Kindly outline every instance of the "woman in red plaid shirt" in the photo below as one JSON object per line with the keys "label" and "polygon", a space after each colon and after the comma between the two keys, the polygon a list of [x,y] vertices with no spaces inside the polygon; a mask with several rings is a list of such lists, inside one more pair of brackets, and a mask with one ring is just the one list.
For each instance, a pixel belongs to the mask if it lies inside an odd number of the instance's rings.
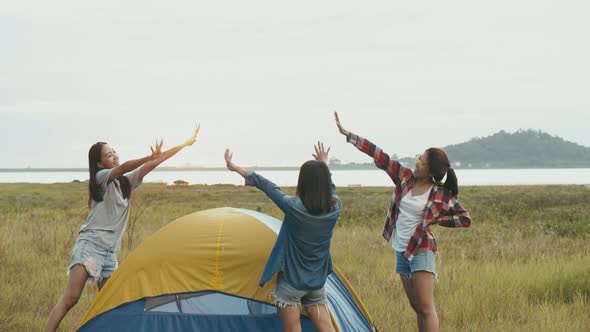
{"label": "woman in red plaid shirt", "polygon": [[[435,267],[437,244],[430,226],[436,224],[447,227],[469,227],[471,223],[470,215],[457,201],[458,185],[456,176],[444,151],[438,148],[429,148],[418,158],[413,171],[394,160],[371,142],[344,129],[335,113],[336,123],[341,134],[345,135],[348,141],[373,158],[376,166],[386,171],[394,183],[395,188],[382,234],[386,240],[390,240],[395,230],[392,246],[396,253],[396,271],[400,276],[406,294],[412,307],[416,312],[419,331],[439,331],[439,323],[433,299],[436,274]],[[441,183],[446,174],[446,181]]]}

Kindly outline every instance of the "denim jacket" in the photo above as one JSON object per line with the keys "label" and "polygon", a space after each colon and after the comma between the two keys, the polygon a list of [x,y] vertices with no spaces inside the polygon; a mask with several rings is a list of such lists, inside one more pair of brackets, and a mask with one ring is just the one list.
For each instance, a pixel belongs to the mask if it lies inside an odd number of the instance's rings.
{"label": "denim jacket", "polygon": [[255,172],[247,172],[245,175],[246,185],[254,186],[267,194],[270,199],[284,212],[284,218],[277,239],[270,254],[259,282],[261,287],[270,280],[277,273],[282,272],[288,283],[299,290],[312,290],[322,288],[326,281],[328,274],[332,272],[332,262],[330,252],[330,244],[334,228],[342,208],[342,204],[335,194],[335,187],[332,183],[332,193],[335,199],[335,203],[330,212],[322,215],[315,215],[309,214],[298,196],[290,196],[283,193],[277,185]]}

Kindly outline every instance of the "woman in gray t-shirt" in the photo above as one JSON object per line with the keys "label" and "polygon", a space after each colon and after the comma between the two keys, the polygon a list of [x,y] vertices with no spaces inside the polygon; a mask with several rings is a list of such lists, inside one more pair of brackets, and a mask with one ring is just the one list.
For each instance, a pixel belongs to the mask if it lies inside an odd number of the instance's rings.
{"label": "woman in gray t-shirt", "polygon": [[46,331],[55,331],[66,314],[78,301],[87,281],[96,281],[99,290],[103,287],[118,265],[116,254],[118,249],[129,218],[131,192],[141,184],[144,176],[150,172],[163,162],[173,156],[185,147],[190,146],[195,142],[199,129],[197,125],[192,136],[185,142],[166,151],[161,151],[163,141],[157,142],[150,155],[143,158],[132,160],[119,164],[119,157],[115,150],[106,143],[100,142],[93,145],[89,151],[89,207],[90,211],[86,223],[81,226],[76,242],[72,251],[72,256],[68,268],[68,282],[63,296],[53,309],[48,320]]}

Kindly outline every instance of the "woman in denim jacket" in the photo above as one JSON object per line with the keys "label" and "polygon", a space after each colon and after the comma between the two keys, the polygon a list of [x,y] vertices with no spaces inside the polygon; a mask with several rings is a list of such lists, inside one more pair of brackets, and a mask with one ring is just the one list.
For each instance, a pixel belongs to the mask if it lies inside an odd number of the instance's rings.
{"label": "woman in denim jacket", "polygon": [[[439,331],[439,323],[434,304],[434,283],[436,276],[435,265],[436,261],[437,243],[429,226],[436,224],[447,227],[470,227],[471,217],[457,200],[458,186],[456,175],[445,152],[438,148],[429,148],[418,158],[413,171],[390,157],[374,144],[368,140],[344,129],[335,112],[335,120],[340,133],[346,136],[347,141],[374,159],[376,166],[386,171],[395,185],[394,195],[390,204],[382,235],[389,242],[395,229],[392,246],[396,253],[396,262],[395,271],[400,275],[403,286],[410,303],[416,313],[419,331]],[[446,174],[446,181],[441,183]]]}
{"label": "woman in denim jacket", "polygon": [[335,187],[331,181],[331,174],[327,165],[329,148],[325,150],[323,144],[319,142],[315,149],[314,160],[307,161],[301,167],[295,196],[286,195],[273,183],[257,173],[245,170],[232,161],[232,153],[226,149],[225,158],[227,168],[238,173],[245,178],[246,185],[255,186],[266,194],[283,212],[285,216],[278,236],[265,266],[260,282],[261,287],[278,273],[277,284],[272,294],[278,306],[285,331],[301,331],[299,306],[304,305],[317,331],[334,331],[328,310],[326,292],[324,287],[328,274],[332,272],[332,263],[330,253],[330,244],[334,228],[341,210],[342,203],[335,194]]}

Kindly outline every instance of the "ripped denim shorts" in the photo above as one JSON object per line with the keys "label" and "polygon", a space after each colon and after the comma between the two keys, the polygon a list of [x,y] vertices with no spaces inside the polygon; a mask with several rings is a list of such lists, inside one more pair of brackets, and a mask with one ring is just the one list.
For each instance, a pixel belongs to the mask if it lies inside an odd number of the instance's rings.
{"label": "ripped denim shorts", "polygon": [[404,252],[396,251],[396,255],[395,272],[408,277],[412,275],[416,272],[421,271],[431,272],[437,278],[436,267],[436,255],[432,250],[427,250],[417,254],[411,262],[404,256]]}
{"label": "ripped denim shorts", "polygon": [[284,277],[279,277],[275,288],[271,294],[275,299],[275,304],[281,308],[288,306],[311,306],[327,304],[328,302],[325,287],[319,289],[306,291],[297,289],[290,285]]}
{"label": "ripped denim shorts", "polygon": [[73,248],[70,262],[68,268],[68,274],[73,266],[80,264],[84,266],[89,275],[87,282],[98,282],[111,276],[118,265],[117,257],[115,252],[100,248],[88,240],[78,239]]}

